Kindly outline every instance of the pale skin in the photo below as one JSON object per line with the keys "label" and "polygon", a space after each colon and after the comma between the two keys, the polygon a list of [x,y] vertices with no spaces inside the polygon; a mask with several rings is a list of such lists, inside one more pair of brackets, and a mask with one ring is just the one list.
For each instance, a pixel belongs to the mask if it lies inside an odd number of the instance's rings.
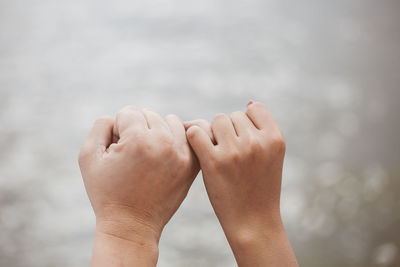
{"label": "pale skin", "polygon": [[174,114],[163,118],[153,111],[127,107],[117,114],[116,119],[105,117],[96,121],[81,150],[79,162],[86,189],[96,216],[96,227],[95,240],[92,262],[92,267],[115,266],[155,266],[158,258],[158,244],[163,228],[176,211],[187,194],[189,189],[201,166],[208,196],[225,233],[239,266],[298,266],[281,221],[279,205],[282,168],[285,149],[284,139],[278,126],[265,106],[257,102],[248,104],[246,113],[235,112],[230,116],[220,114],[215,116],[211,124],[203,120],[199,120],[183,123]]}
{"label": "pale skin", "polygon": [[246,112],[235,112],[228,116],[224,114],[219,114],[215,116],[210,126],[203,120],[194,121],[185,123],[187,138],[199,160],[207,192],[211,203],[224,231],[239,266],[298,266],[296,259],[283,227],[280,214],[280,197],[283,161],[285,152],[285,142],[281,131],[268,109],[262,104],[258,102],[249,102]]}
{"label": "pale skin", "polygon": [[94,250],[92,260],[92,267],[135,266],[155,266],[158,258],[158,244],[162,230],[186,196],[189,189],[199,170],[198,163],[187,142],[183,123],[174,115],[169,115],[164,119],[154,112],[149,110],[140,110],[134,107],[126,107],[117,114],[116,119],[105,117],[97,120],[82,147],[79,158],[79,163],[87,192],[96,216],[96,226]]}

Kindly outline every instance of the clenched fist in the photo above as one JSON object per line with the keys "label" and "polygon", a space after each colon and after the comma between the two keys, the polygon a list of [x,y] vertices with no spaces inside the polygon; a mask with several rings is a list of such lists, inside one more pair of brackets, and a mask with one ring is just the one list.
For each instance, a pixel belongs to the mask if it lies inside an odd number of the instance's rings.
{"label": "clenched fist", "polygon": [[92,262],[92,266],[155,266],[158,256],[158,243],[162,230],[183,201],[199,169],[196,157],[192,153],[187,141],[183,124],[175,115],[169,115],[164,119],[154,112],[149,110],[140,110],[134,107],[126,107],[117,114],[116,119],[106,117],[97,120],[82,147],[79,157],[79,163],[87,192],[96,216],[96,231],[95,244]]}
{"label": "clenched fist", "polygon": [[246,113],[240,112],[233,112],[230,117],[221,113],[215,116],[210,126],[203,120],[186,123],[187,137],[199,160],[205,184],[210,201],[221,224],[234,253],[239,266],[297,266],[296,260],[285,233],[280,214],[280,197],[282,170],[285,151],[285,142],[280,129],[268,110],[263,104],[257,102],[248,104]]}

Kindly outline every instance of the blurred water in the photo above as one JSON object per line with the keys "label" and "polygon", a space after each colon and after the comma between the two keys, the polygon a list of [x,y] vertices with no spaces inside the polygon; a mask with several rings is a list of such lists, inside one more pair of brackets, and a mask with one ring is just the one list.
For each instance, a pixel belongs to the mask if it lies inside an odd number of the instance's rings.
{"label": "blurred water", "polygon": [[[301,266],[400,266],[399,195],[399,136],[400,32],[400,1],[273,1],[269,0],[231,1],[222,0],[204,1],[100,1],[0,0],[0,143],[3,148],[0,153],[0,266],[88,266],[90,259],[94,226],[94,217],[85,193],[76,161],[80,145],[96,117],[106,114],[113,115],[126,104],[155,108],[162,114],[177,113],[182,119],[211,118],[215,113],[242,110],[249,99],[264,101],[276,117],[286,136],[288,149],[283,182],[282,211],[286,226]],[[211,208],[199,175],[184,203],[165,230],[161,241],[159,266],[234,266],[234,260],[224,236]]]}

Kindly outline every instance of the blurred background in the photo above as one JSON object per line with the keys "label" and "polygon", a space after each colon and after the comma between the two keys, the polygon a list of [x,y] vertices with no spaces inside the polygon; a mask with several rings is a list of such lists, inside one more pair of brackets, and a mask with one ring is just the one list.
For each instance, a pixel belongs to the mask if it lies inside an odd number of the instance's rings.
{"label": "blurred background", "polygon": [[[265,102],[283,129],[287,142],[287,155],[285,165],[281,208],[286,228],[301,266],[400,266],[400,148],[399,144],[400,56],[400,2],[396,0],[311,1],[251,0],[244,1],[210,0],[100,1],[0,0],[0,138],[0,240],[0,267],[89,266],[95,220],[81,180],[77,159],[80,146],[95,119],[103,115],[113,115],[126,104],[153,108],[162,114],[175,113],[185,120],[200,118],[212,119],[214,113],[243,110],[250,99]],[[188,197],[166,228],[161,240],[159,266],[235,266],[234,258],[207,198],[200,174],[189,193]]]}

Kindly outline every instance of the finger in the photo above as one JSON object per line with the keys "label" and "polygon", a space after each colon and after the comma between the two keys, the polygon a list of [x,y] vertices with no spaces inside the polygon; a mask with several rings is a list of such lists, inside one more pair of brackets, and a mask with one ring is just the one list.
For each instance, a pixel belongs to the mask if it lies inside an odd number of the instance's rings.
{"label": "finger", "polygon": [[179,117],[173,114],[170,114],[165,117],[165,121],[167,124],[170,130],[177,141],[177,143],[182,144],[187,144],[185,129],[182,122],[179,118]]}
{"label": "finger", "polygon": [[149,129],[162,129],[169,130],[169,128],[167,124],[161,116],[157,113],[156,112],[149,109],[142,109],[142,113],[143,113],[149,127]]}
{"label": "finger", "polygon": [[200,164],[204,163],[205,161],[213,151],[214,150],[214,146],[210,138],[206,132],[203,129],[196,125],[194,125],[189,128],[186,132],[187,139],[192,148],[200,162]]}
{"label": "finger", "polygon": [[249,134],[249,132],[255,129],[256,129],[254,125],[250,119],[244,113],[240,111],[236,111],[231,114],[231,119],[236,132],[239,137],[242,136]]}
{"label": "finger", "polygon": [[80,159],[84,157],[91,156],[89,157],[96,156],[103,153],[112,142],[114,119],[111,117],[102,117],[97,119],[85,140],[80,153]]}
{"label": "finger", "polygon": [[226,114],[217,114],[214,118],[211,125],[212,132],[217,144],[224,144],[232,142],[237,136],[231,120]]}
{"label": "finger", "polygon": [[259,102],[250,102],[247,107],[247,109],[246,114],[256,127],[261,130],[267,128],[271,127],[271,126],[276,124],[276,123],[272,115],[265,105]]}
{"label": "finger", "polygon": [[211,127],[208,121],[202,119],[198,119],[196,120],[188,121],[184,122],[184,126],[186,130],[190,128],[190,127],[195,125],[201,128],[207,133],[211,140],[212,140],[213,144],[215,144],[215,140],[213,135],[212,132]]}
{"label": "finger", "polygon": [[123,134],[124,133],[129,129],[145,130],[148,129],[147,122],[142,112],[137,108],[133,106],[127,106],[118,112],[116,118],[116,122],[115,120],[113,131],[115,138],[119,139]]}

